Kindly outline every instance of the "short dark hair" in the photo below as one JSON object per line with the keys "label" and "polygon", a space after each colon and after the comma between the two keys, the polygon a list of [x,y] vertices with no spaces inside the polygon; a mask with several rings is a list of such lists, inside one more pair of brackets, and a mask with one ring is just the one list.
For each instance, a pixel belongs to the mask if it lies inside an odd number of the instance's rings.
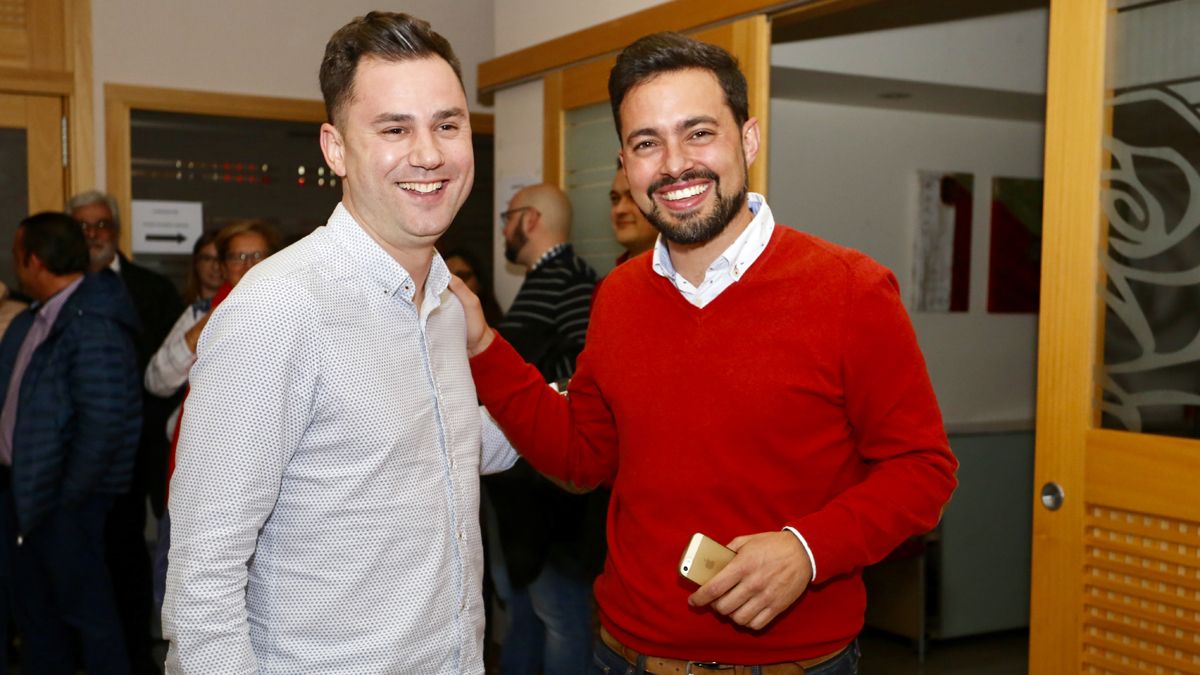
{"label": "short dark hair", "polygon": [[393,62],[432,57],[440,57],[450,65],[462,86],[461,65],[448,41],[432,29],[428,22],[403,13],[373,11],[351,21],[336,32],[327,43],[319,75],[328,121],[336,125],[335,117],[354,95],[353,87],[357,66],[362,58],[370,56]]}
{"label": "short dark hair", "polygon": [[263,237],[268,244],[268,255],[273,254],[279,250],[282,242],[282,237],[278,227],[271,221],[264,219],[244,219],[234,221],[220,229],[213,240],[222,261],[225,259],[232,239],[240,235],[254,233]]}
{"label": "short dark hair", "polygon": [[724,93],[725,100],[739,128],[749,119],[747,83],[736,59],[724,49],[675,32],[661,32],[646,36],[634,42],[621,51],[610,74],[608,84],[609,95],[618,137],[622,135],[619,111],[624,98],[630,89],[662,73],[691,69],[707,70],[715,76]]}
{"label": "short dark hair", "polygon": [[53,275],[62,276],[74,273],[87,273],[90,262],[88,246],[80,223],[66,213],[46,211],[31,216],[19,222],[19,230],[22,234],[22,247],[26,263],[31,255],[36,255]]}

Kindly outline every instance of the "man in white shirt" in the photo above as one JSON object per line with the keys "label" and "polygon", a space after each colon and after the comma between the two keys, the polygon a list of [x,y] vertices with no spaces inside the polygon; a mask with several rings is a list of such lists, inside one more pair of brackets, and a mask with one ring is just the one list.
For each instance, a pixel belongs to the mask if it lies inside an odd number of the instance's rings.
{"label": "man in white shirt", "polygon": [[172,641],[166,667],[173,673],[482,673],[482,552],[478,522],[479,474],[504,469],[516,459],[511,448],[478,407],[465,352],[465,320],[462,307],[447,287],[451,275],[433,247],[470,192],[474,171],[469,116],[458,63],[448,43],[424,22],[402,14],[372,12],[340,29],[328,43],[320,75],[329,121],[320,128],[325,160],[343,183],[343,199],[326,226],[253,268],[215,312],[201,337],[171,485],[172,542],[164,610],[164,635]]}

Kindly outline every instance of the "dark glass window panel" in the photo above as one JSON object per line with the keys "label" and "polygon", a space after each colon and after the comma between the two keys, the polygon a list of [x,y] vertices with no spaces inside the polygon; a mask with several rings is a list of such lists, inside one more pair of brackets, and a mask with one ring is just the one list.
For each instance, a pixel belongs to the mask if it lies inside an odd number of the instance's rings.
{"label": "dark glass window panel", "polygon": [[16,289],[16,281],[10,249],[19,222],[29,215],[28,210],[27,138],[25,130],[17,128],[0,128],[0,242],[3,246],[0,250],[0,279],[11,289]]}
{"label": "dark glass window panel", "polygon": [[1102,204],[1108,221],[1108,247],[1104,262],[1107,274],[1101,423],[1103,427],[1185,437],[1200,437],[1200,77],[1188,80],[1121,82],[1110,101],[1112,134],[1105,142],[1110,158]]}

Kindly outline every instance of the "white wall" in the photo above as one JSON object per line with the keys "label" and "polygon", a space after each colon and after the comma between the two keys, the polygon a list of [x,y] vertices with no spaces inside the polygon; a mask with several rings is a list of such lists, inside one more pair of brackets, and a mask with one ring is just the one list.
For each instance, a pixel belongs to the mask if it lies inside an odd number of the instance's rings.
{"label": "white wall", "polygon": [[1043,131],[1042,124],[779,100],[771,102],[770,203],[778,221],[868,254],[895,272],[906,298],[910,290],[914,235],[917,219],[917,171],[938,169],[976,176],[969,313],[915,313],[912,317],[946,421],[953,427],[978,423],[1030,422],[1034,416],[1036,315],[999,315],[986,313],[991,179],[995,177],[1041,177]]}
{"label": "white wall", "polygon": [[[352,18],[381,7],[380,3],[361,0],[298,3],[287,0],[206,0],[200,3],[181,0],[96,0],[93,4],[93,54],[98,186],[106,184],[103,84],[111,83],[321,100],[317,73],[328,37]],[[428,21],[452,43],[463,67],[464,82],[473,111],[487,110],[475,103],[477,65],[493,56],[492,0],[411,0],[402,7],[381,8],[405,11]]]}
{"label": "white wall", "polygon": [[772,65],[906,80],[1044,94],[1046,69],[1048,10],[1042,8],[1007,14],[780,44],[772,47]]}
{"label": "white wall", "polygon": [[[497,92],[495,99],[495,209],[497,213],[506,208],[514,185],[540,181],[543,169],[542,107],[543,91],[542,81],[538,80]],[[498,302],[507,311],[524,279],[522,269],[506,264],[503,253],[504,237],[497,232],[494,242],[493,254],[495,275],[494,288]]]}

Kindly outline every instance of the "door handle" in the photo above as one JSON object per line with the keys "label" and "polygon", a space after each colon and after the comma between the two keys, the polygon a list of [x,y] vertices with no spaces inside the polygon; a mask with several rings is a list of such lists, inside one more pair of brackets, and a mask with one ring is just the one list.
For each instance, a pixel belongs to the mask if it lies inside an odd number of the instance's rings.
{"label": "door handle", "polygon": [[1042,486],[1040,498],[1042,505],[1047,509],[1051,511],[1056,511],[1062,506],[1065,495],[1061,486],[1054,482],[1048,482]]}

